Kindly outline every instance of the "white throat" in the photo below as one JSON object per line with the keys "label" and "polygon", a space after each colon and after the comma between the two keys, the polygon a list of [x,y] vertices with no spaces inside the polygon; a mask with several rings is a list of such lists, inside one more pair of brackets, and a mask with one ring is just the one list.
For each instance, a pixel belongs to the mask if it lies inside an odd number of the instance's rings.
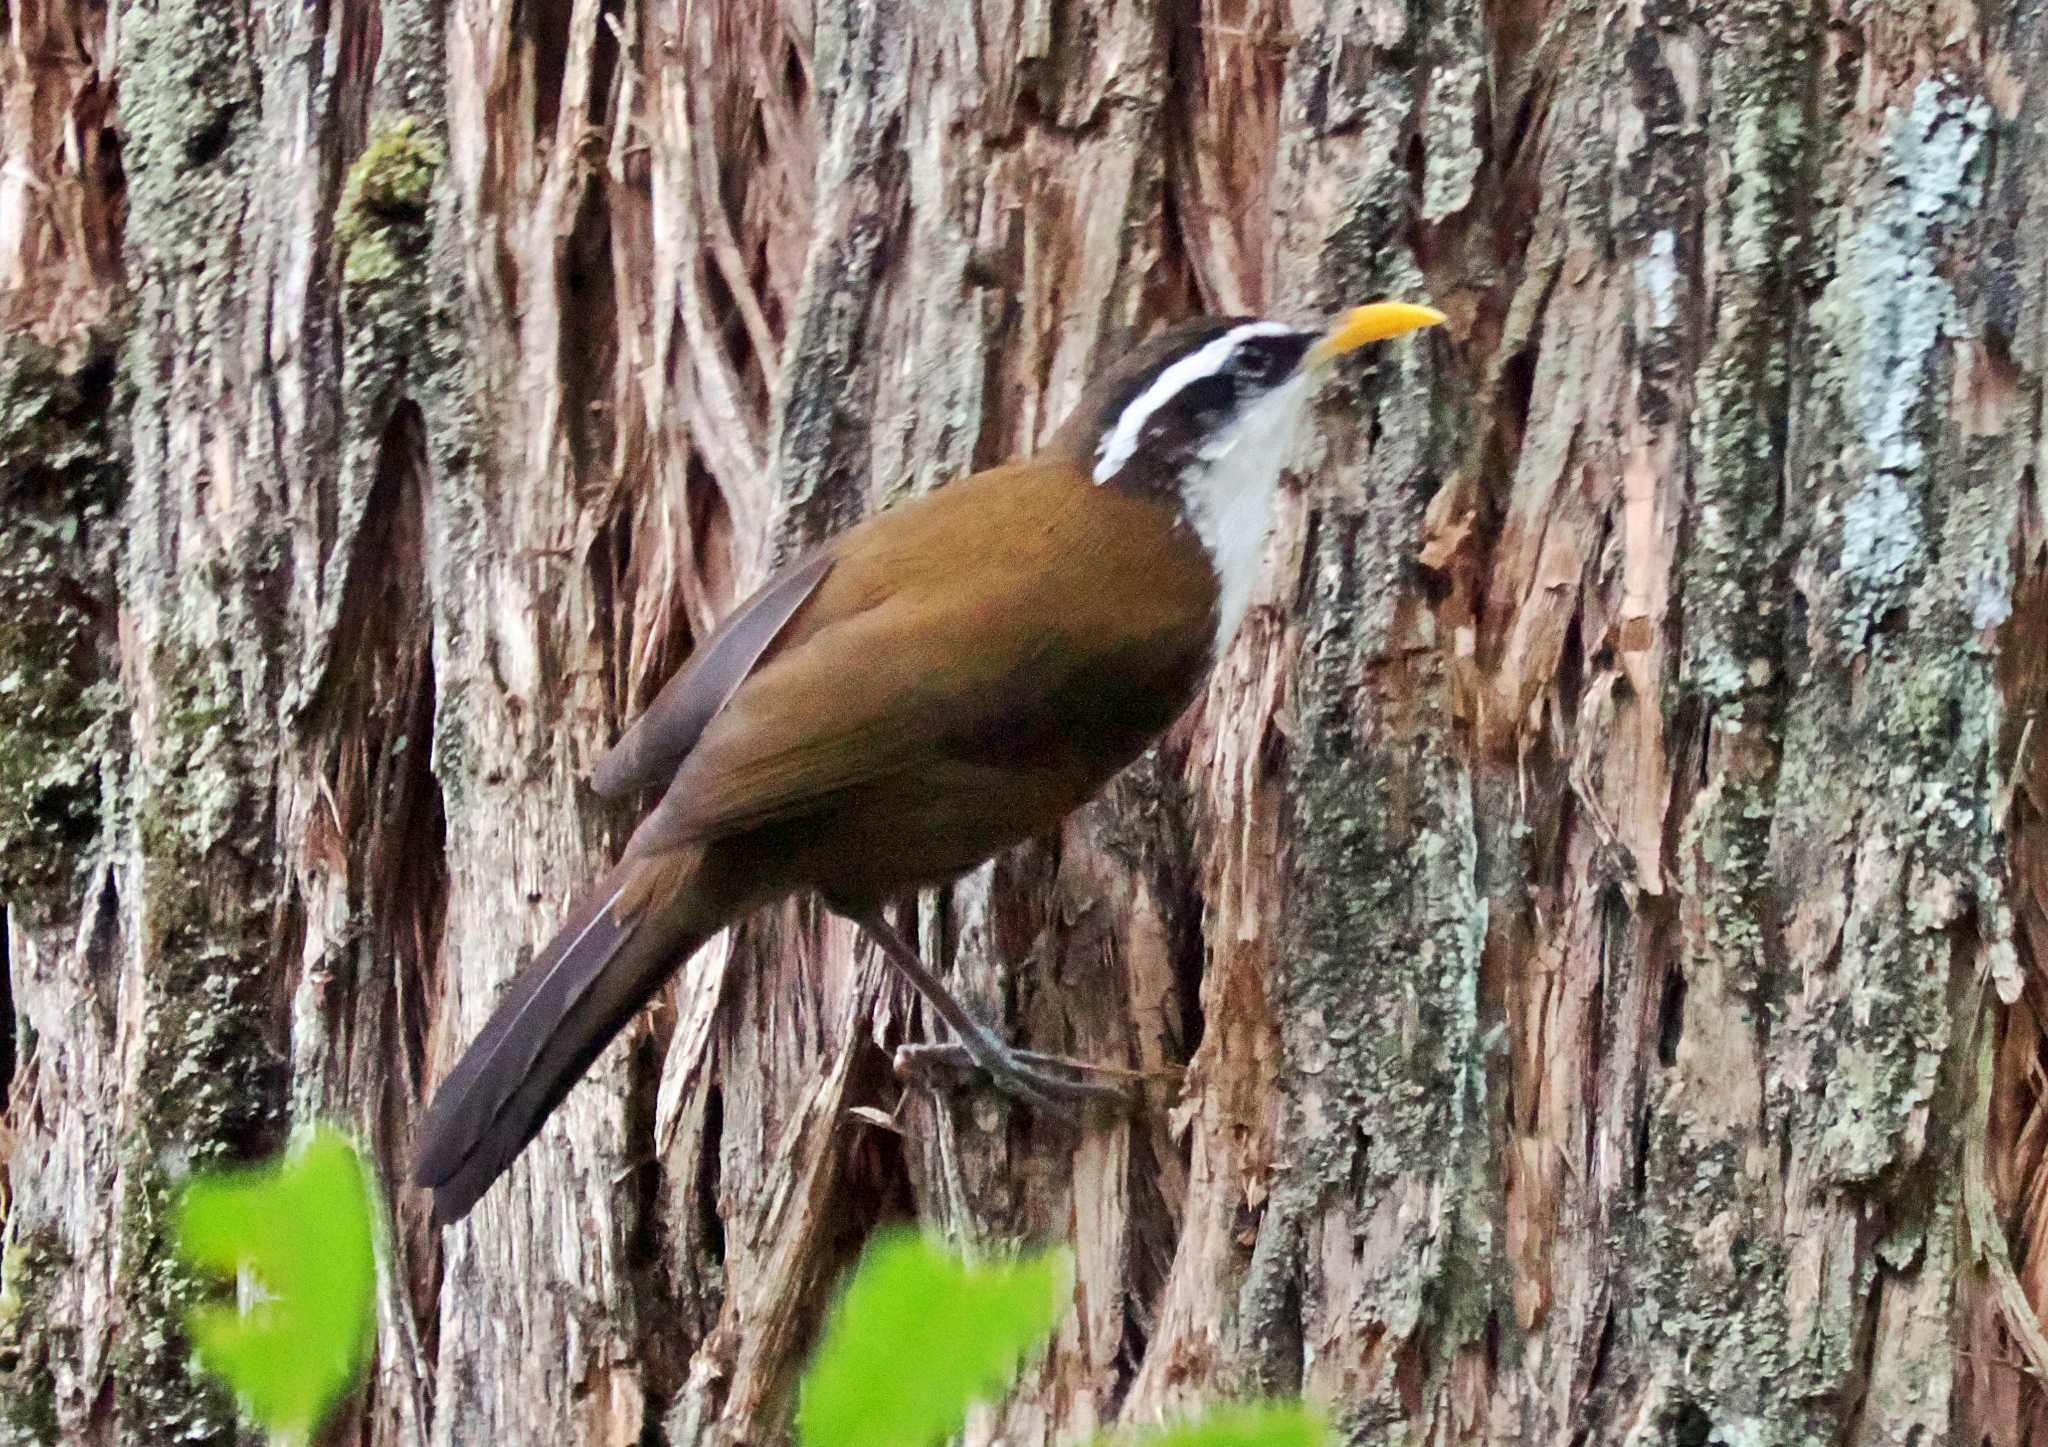
{"label": "white throat", "polygon": [[1212,442],[1182,480],[1182,495],[1188,516],[1211,559],[1219,582],[1218,623],[1211,656],[1220,658],[1244,617],[1259,573],[1272,523],[1278,477],[1290,454],[1295,430],[1312,380],[1307,374],[1298,374],[1248,407],[1230,432]]}

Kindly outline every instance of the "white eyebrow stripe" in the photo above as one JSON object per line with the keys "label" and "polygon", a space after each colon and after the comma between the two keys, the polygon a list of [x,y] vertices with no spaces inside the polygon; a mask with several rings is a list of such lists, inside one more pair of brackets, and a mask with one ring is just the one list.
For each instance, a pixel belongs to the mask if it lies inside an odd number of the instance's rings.
{"label": "white eyebrow stripe", "polygon": [[1158,410],[1188,385],[1217,373],[1225,365],[1240,342],[1255,336],[1285,335],[1295,329],[1285,324],[1272,322],[1253,322],[1237,326],[1164,369],[1149,387],[1128,404],[1099,448],[1093,478],[1098,485],[1109,480],[1130,460],[1145,425]]}

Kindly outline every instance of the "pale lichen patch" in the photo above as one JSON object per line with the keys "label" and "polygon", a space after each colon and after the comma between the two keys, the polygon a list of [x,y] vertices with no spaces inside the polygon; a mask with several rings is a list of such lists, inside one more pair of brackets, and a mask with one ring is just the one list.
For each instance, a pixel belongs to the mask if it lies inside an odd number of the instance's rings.
{"label": "pale lichen patch", "polygon": [[1912,478],[1925,466],[1930,372],[1937,344],[1959,327],[1954,289],[1942,269],[1946,231],[1969,216],[1982,189],[1979,156],[1991,115],[1984,101],[1964,95],[1953,83],[1929,77],[1916,87],[1910,107],[1892,118],[1878,163],[1882,182],[1839,250],[1836,275],[1814,310],[1814,323],[1841,348],[1839,403],[1853,427],[1857,445],[1841,460],[1855,483],[1843,499],[1840,520],[1839,584],[1851,597],[1839,620],[1845,642],[1858,643],[1911,584],[1928,546],[1926,517]]}

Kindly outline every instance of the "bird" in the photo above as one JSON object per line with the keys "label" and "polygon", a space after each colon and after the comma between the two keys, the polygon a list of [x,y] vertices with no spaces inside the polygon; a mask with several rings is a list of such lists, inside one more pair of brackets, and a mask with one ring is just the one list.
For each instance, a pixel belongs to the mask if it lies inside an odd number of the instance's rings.
{"label": "bird", "polygon": [[421,1123],[413,1177],[443,1225],[463,1219],[602,1051],[702,943],[762,905],[806,891],[858,925],[957,1038],[924,1047],[952,1063],[969,1062],[1030,1107],[1063,1115],[1123,1093],[1080,1063],[1015,1047],[972,1017],[883,913],[886,901],[955,879],[1013,845],[1051,830],[1134,760],[1189,706],[1246,613],[1260,566],[1281,471],[1311,389],[1340,356],[1446,320],[1430,306],[1387,301],[1349,308],[1320,328],[1249,317],[1201,317],[1166,328],[1102,371],[1041,448],[878,512],[795,560],[727,615],[594,767],[592,788],[609,800],[660,791],[609,873],[579,896],[557,933],[507,989],[481,1031],[443,1079]]}

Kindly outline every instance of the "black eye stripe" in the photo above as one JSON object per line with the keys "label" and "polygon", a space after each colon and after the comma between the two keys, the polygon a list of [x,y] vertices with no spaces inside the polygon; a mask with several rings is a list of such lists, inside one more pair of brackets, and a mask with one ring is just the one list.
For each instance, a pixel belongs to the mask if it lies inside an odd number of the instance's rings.
{"label": "black eye stripe", "polygon": [[1252,379],[1275,381],[1291,372],[1299,363],[1312,340],[1306,333],[1292,333],[1287,335],[1249,337],[1240,342],[1232,357],[1231,368],[1237,374]]}
{"label": "black eye stripe", "polygon": [[[1152,386],[1162,372],[1183,357],[1194,353],[1230,329],[1231,323],[1223,321],[1205,321],[1199,325],[1186,325],[1149,344],[1145,351],[1151,364],[1134,371],[1120,384],[1107,400],[1105,415],[1112,422]],[[1170,341],[1174,343],[1169,350],[1166,344]]]}
{"label": "black eye stripe", "polygon": [[1098,483],[1120,474],[1142,449],[1139,467],[1172,470],[1212,448],[1235,418],[1258,399],[1289,380],[1317,335],[1271,322],[1232,319],[1183,325],[1139,348],[1118,371],[1104,403],[1091,413],[1097,427],[1092,473]]}
{"label": "black eye stripe", "polygon": [[1197,431],[1205,431],[1236,406],[1238,386],[1230,375],[1218,373],[1191,381],[1154,414],[1148,429],[1185,430],[1191,422]]}
{"label": "black eye stripe", "polygon": [[1191,380],[1159,405],[1144,430],[1152,438],[1188,433],[1191,439],[1205,433],[1258,392],[1278,382],[1294,370],[1313,338],[1298,334],[1253,336],[1241,339],[1219,370]]}

